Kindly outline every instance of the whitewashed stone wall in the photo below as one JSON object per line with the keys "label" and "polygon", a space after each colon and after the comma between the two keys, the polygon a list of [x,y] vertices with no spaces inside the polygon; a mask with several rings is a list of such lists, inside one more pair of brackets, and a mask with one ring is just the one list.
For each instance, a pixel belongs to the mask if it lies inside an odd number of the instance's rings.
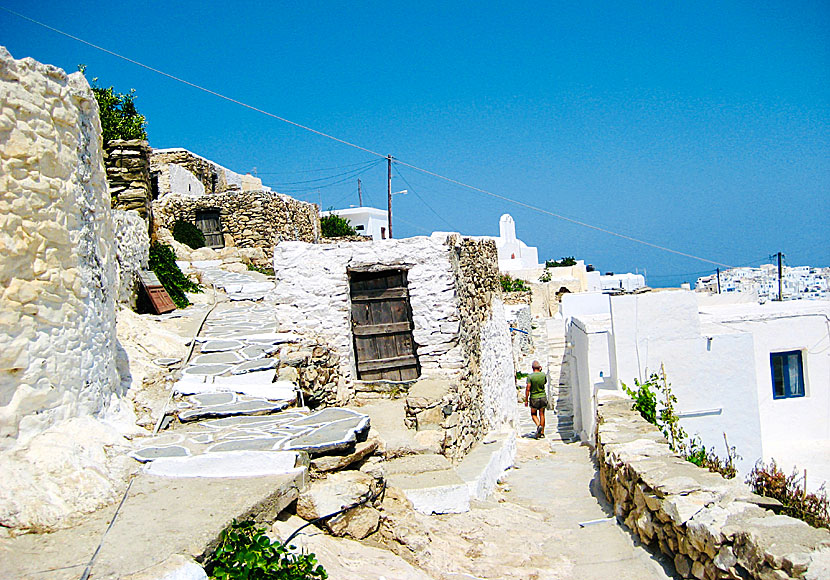
{"label": "whitewashed stone wall", "polygon": [[406,269],[414,325],[413,334],[422,371],[426,375],[440,370],[457,375],[463,366],[461,349],[457,342],[460,321],[455,294],[455,283],[446,246],[439,240],[422,237],[371,243],[311,244],[303,242],[281,242],[274,249],[275,290],[266,298],[276,306],[278,319],[284,328],[302,330],[317,335],[338,351],[342,375],[352,378],[356,376],[351,332],[348,269],[379,270],[398,268]]}
{"label": "whitewashed stone wall", "polygon": [[62,419],[101,412],[118,384],[115,360],[115,314],[116,254],[96,101],[82,73],[67,75],[64,71],[29,59],[14,60],[5,48],[0,47],[0,206],[0,416],[0,450],[23,442]]}
{"label": "whitewashed stone wall", "polygon": [[146,224],[140,215],[134,211],[113,210],[112,214],[116,243],[117,274],[118,282],[116,293],[116,298],[118,302],[134,307],[136,302],[139,281],[138,274],[140,270],[148,268],[150,242]]}
{"label": "whitewashed stone wall", "polygon": [[508,354],[512,352],[511,338],[503,304],[500,299],[494,298],[492,306],[492,315],[482,328],[481,337],[481,364],[484,419],[487,430],[496,430],[509,426],[514,427],[518,425],[516,398],[514,359]]}
{"label": "whitewashed stone wall", "polygon": [[[496,248],[493,242],[468,239],[455,234],[438,234],[433,236],[365,243],[308,244],[297,242],[282,242],[274,249],[275,289],[267,299],[277,307],[277,316],[283,328],[312,334],[331,346],[339,356],[343,381],[340,386],[339,401],[346,401],[353,396],[356,373],[350,321],[349,270],[374,271],[402,268],[406,270],[413,324],[413,338],[424,378],[437,378],[448,387],[440,405],[452,408],[446,415],[430,403],[431,418],[444,432],[441,441],[442,453],[454,460],[460,459],[487,432],[515,425],[516,416],[514,368],[511,341],[499,289]],[[408,399],[408,407],[413,415],[426,410]],[[417,426],[422,420],[410,415],[408,423]]]}

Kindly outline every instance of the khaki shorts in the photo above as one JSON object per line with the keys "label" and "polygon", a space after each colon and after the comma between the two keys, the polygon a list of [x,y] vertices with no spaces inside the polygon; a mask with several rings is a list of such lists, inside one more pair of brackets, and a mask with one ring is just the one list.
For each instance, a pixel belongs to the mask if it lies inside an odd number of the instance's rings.
{"label": "khaki shorts", "polygon": [[530,398],[529,403],[530,407],[534,409],[543,409],[547,407],[548,403],[547,398],[544,396],[540,397]]}

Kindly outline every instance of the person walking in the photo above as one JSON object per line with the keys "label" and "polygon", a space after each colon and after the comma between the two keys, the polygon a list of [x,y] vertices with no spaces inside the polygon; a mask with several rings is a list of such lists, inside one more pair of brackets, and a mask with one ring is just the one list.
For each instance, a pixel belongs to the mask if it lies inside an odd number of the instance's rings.
{"label": "person walking", "polygon": [[545,424],[545,409],[548,403],[545,388],[547,378],[545,374],[541,372],[541,364],[537,361],[533,361],[532,366],[532,373],[527,378],[525,397],[525,406],[530,406],[531,416],[537,427],[536,429],[535,438],[544,438]]}

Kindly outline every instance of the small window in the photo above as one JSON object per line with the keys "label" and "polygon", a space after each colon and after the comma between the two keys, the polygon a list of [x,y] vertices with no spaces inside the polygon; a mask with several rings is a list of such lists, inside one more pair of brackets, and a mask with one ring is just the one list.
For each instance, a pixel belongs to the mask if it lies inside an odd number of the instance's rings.
{"label": "small window", "polygon": [[356,225],[355,228],[356,231],[364,231],[364,229],[365,229],[363,225]]}
{"label": "small window", "polygon": [[381,227],[381,237],[382,239],[386,239],[386,229],[385,227]]}
{"label": "small window", "polygon": [[789,352],[770,353],[770,359],[774,399],[801,397],[805,395],[803,372],[802,355],[802,351],[787,351]]}

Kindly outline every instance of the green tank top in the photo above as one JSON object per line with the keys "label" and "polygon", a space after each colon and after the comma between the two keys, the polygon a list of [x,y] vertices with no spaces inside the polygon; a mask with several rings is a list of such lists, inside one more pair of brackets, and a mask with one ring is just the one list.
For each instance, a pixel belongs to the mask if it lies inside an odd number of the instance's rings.
{"label": "green tank top", "polygon": [[546,375],[541,372],[534,372],[527,376],[527,381],[531,384],[530,393],[530,398],[537,398],[546,396],[545,386],[547,379]]}

